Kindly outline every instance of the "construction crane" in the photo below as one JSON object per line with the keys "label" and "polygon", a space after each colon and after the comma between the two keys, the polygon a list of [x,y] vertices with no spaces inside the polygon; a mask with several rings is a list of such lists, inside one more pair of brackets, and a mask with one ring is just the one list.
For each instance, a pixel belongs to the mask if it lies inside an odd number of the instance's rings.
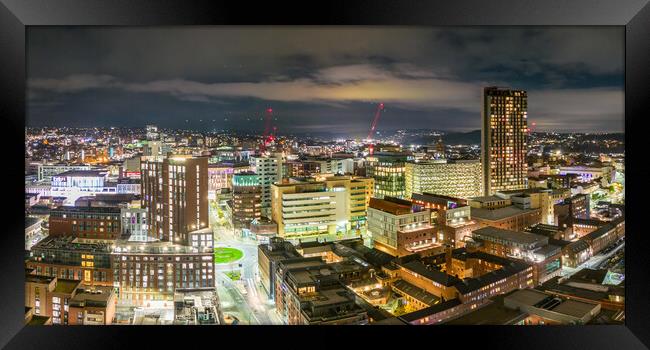
{"label": "construction crane", "polygon": [[267,108],[265,112],[265,126],[262,139],[263,139],[262,146],[261,144],[260,148],[263,153],[266,149],[266,146],[271,142],[275,140],[276,136],[277,126],[273,125],[272,127],[272,121],[273,117],[272,115],[273,111],[272,108]]}
{"label": "construction crane", "polygon": [[[369,133],[367,137],[367,140],[371,141],[374,135],[377,124],[382,111],[383,111],[384,107],[384,103],[379,103],[376,110],[374,118],[372,122],[371,127]],[[374,145],[370,143],[369,149],[369,153],[373,155],[374,149]]]}

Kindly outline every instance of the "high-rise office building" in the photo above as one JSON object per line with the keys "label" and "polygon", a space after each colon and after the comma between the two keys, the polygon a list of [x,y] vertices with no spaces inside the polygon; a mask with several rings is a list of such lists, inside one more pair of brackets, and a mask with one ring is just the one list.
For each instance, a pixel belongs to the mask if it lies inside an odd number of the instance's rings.
{"label": "high-rise office building", "polygon": [[498,191],[509,190],[518,190],[527,188],[527,165],[526,161],[527,147],[527,92],[522,90],[515,90],[507,88],[487,87],[483,91],[482,126],[482,135],[481,139],[482,151],[483,178],[484,184],[483,188],[485,195],[491,195]]}
{"label": "high-rise office building", "polygon": [[208,212],[208,178],[207,171],[208,163],[206,157],[195,157],[187,155],[175,155],[160,162],[154,161],[142,161],[142,207],[147,209],[147,215],[149,219],[149,232],[152,237],[166,241],[182,244],[188,244],[187,233],[196,230],[207,228],[209,223]]}
{"label": "high-rise office building", "polygon": [[233,195],[232,214],[233,226],[236,228],[244,228],[248,229],[251,222],[256,219],[260,219],[261,215],[261,190],[259,176],[252,172],[245,172],[233,175],[232,180]]}

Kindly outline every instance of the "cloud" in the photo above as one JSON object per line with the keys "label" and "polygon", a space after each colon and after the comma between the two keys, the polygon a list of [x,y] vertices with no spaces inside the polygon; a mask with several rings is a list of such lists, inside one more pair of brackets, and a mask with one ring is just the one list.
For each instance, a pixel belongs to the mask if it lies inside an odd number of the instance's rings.
{"label": "cloud", "polygon": [[87,74],[107,74],[134,81],[177,79],[200,80],[219,77],[225,80],[237,80],[290,74],[293,78],[318,69],[366,63],[385,64],[395,62],[407,63],[436,73],[438,77],[462,77],[466,80],[481,80],[482,69],[499,65],[537,70],[552,67],[580,66],[592,74],[622,73],[623,68],[624,28],[604,27],[529,27],[477,28],[465,27],[443,28],[373,27],[276,27],[270,28],[248,27],[154,28],[29,28],[29,73],[34,77],[61,77],[80,72]]}
{"label": "cloud", "polygon": [[47,90],[60,93],[77,92],[91,89],[108,88],[117,86],[117,79],[109,75],[76,74],[68,76],[62,79],[31,79],[29,82],[29,88],[40,90]]}
{"label": "cloud", "polygon": [[[317,125],[315,111],[347,115],[339,123],[351,122],[359,112],[351,106],[382,102],[401,119],[408,113],[413,126],[420,120],[426,126],[435,127],[440,118],[451,118],[450,122],[469,127],[480,113],[481,87],[488,85],[509,86],[529,90],[529,114],[540,128],[556,128],[558,122],[574,128],[601,126],[609,129],[617,119],[622,122],[623,29],[610,27],[442,28],[372,27],[290,27],[110,28],[28,28],[28,104],[42,106],[32,116],[48,120],[54,116],[45,106],[56,106],[63,123],[79,109],[91,115],[102,108],[104,114],[118,121],[126,112],[116,112],[116,104],[129,103],[155,104],[138,106],[143,110],[152,109],[159,119],[174,112],[215,114],[223,112],[248,113],[272,102],[274,106],[284,105],[286,113],[298,116],[306,103],[312,107],[300,117]],[[164,98],[169,109],[156,109]]]}
{"label": "cloud", "polygon": [[[484,82],[464,82],[445,79],[431,78],[432,74],[403,65],[397,70],[388,70],[372,65],[350,65],[329,68],[317,71],[312,78],[269,80],[257,82],[211,83],[192,81],[183,79],[150,81],[140,83],[124,82],[110,76],[73,75],[62,79],[35,79],[29,81],[30,91],[41,96],[45,90],[60,93],[73,93],[94,89],[117,89],[134,93],[163,94],[182,100],[202,103],[211,102],[223,103],[229,99],[250,98],[287,103],[313,103],[336,108],[346,108],[348,103],[363,102],[385,102],[388,109],[395,108],[422,112],[446,110],[468,112],[480,115],[481,88],[488,84]],[[619,88],[587,88],[583,89],[529,89],[529,118],[537,123],[539,130],[557,128],[557,120],[562,120],[567,128],[583,130],[598,123],[621,131],[623,116],[623,91]]]}
{"label": "cloud", "polygon": [[426,71],[414,69],[407,65],[399,65],[395,72],[370,65],[355,65],[331,67],[317,71],[312,78],[269,80],[256,82],[208,83],[182,79],[160,80],[138,83],[120,81],[111,76],[72,75],[61,79],[34,79],[29,81],[29,88],[37,91],[46,90],[61,93],[79,92],[84,90],[105,88],[109,89],[116,88],[132,92],[167,94],[185,100],[206,102],[212,99],[242,97],[249,97],[272,101],[291,102],[334,103],[339,105],[343,102],[380,101],[388,104],[394,103],[406,108],[453,108],[473,111],[478,109],[467,102],[477,100],[480,95],[480,84],[433,78]]}
{"label": "cloud", "polygon": [[528,93],[529,120],[535,121],[540,130],[569,130],[586,131],[593,130],[593,126],[600,126],[601,130],[618,131],[624,131],[624,93],[622,89],[612,88],[589,88],[585,89],[573,89],[532,91]]}

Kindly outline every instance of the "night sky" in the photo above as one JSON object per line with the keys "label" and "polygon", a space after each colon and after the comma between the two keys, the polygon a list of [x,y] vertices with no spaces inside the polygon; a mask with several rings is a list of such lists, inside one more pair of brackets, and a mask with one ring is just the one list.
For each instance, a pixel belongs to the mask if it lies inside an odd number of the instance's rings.
{"label": "night sky", "polygon": [[178,27],[154,28],[30,27],[28,31],[28,126],[92,126],[141,127],[151,122],[166,128],[260,130],[265,126],[260,120],[266,108],[273,108],[279,132],[327,132],[344,133],[352,137],[366,136],[378,102],[384,102],[386,107],[378,126],[380,130],[404,128],[468,131],[480,128],[481,88],[489,85],[506,86],[527,90],[529,95],[529,121],[536,122],[536,131],[579,132],[623,132],[624,27],[514,27],[510,28],[338,27]]}

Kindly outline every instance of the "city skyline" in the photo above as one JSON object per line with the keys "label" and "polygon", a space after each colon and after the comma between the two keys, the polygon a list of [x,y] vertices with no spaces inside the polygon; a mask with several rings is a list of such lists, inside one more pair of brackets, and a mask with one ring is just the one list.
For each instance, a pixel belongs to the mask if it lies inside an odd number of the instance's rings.
{"label": "city skyline", "polygon": [[25,131],[25,323],[51,325],[340,325],[398,324],[405,325],[556,325],[625,324],[625,136],[623,132],[622,31],[616,28],[551,28],[295,27],[94,28],[90,29],[42,27],[28,31],[28,116]]}
{"label": "city skyline", "polygon": [[377,130],[420,128],[464,132],[480,129],[481,92],[483,87],[494,85],[526,90],[529,97],[529,122],[535,122],[537,131],[576,132],[623,132],[623,33],[621,28],[555,28],[545,27],[496,29],[476,28],[387,28],[383,27],[285,28],[239,28],[235,27],[82,29],[51,28],[45,27],[28,30],[28,107],[27,126],[98,126],[135,127],[154,122],[163,128],[246,130],[262,133],[264,109],[273,107],[279,134],[329,131],[363,138],[367,133],[378,102],[386,105]]}

